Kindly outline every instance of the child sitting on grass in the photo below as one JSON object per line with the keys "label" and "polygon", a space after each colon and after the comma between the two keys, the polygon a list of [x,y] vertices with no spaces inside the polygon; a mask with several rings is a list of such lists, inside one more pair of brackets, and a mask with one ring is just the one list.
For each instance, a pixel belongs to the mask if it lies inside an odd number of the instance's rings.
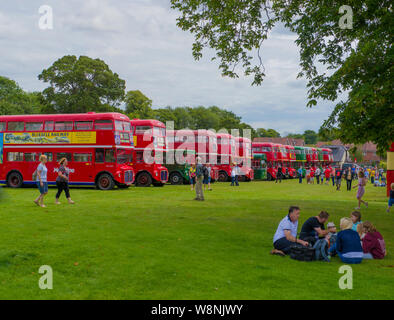
{"label": "child sitting on grass", "polygon": [[354,211],[352,212],[350,217],[353,223],[352,228],[352,230],[357,231],[357,227],[361,222],[362,224],[361,217],[361,213],[358,211]]}

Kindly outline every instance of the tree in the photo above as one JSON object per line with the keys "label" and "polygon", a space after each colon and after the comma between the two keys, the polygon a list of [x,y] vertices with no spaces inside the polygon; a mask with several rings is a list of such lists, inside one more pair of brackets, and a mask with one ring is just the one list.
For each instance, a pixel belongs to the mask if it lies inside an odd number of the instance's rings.
{"label": "tree", "polygon": [[303,135],[304,136],[305,144],[316,144],[318,136],[316,132],[312,130],[306,130]]}
{"label": "tree", "polygon": [[128,91],[125,98],[126,109],[126,113],[128,114],[130,119],[138,118],[143,119],[148,119],[153,117],[152,101],[139,90],[133,91]]}
{"label": "tree", "polygon": [[[394,110],[392,81],[393,77],[394,55],[392,43],[392,32],[394,25],[391,0],[348,1],[344,2],[300,0],[296,1],[280,0],[271,1],[259,0],[230,1],[224,0],[171,0],[172,8],[180,11],[181,15],[177,21],[179,27],[194,34],[195,38],[192,50],[196,60],[200,59],[204,48],[211,48],[217,52],[213,59],[220,59],[219,67],[224,76],[237,77],[240,68],[246,76],[253,75],[253,85],[261,85],[265,74],[260,52],[271,28],[279,22],[298,35],[296,43],[300,48],[300,72],[298,76],[307,78],[308,98],[307,106],[314,107],[319,99],[336,102],[335,108],[323,126],[326,130],[337,129],[338,136],[343,142],[364,143],[370,141],[376,142],[379,150],[387,150],[389,145],[394,139]],[[340,13],[340,9],[343,4],[348,5],[346,14],[350,14],[349,5],[353,12],[353,26],[348,19],[346,28],[340,26],[344,13]]]}
{"label": "tree", "polygon": [[19,114],[30,114],[39,113],[42,107],[41,100],[41,94],[37,92],[26,92],[14,81],[8,78],[0,76],[0,115]]}
{"label": "tree", "polygon": [[289,133],[285,136],[288,138],[299,139],[304,139],[304,135],[303,134]]}
{"label": "tree", "polygon": [[43,91],[44,100],[50,106],[49,111],[56,113],[84,113],[90,111],[96,111],[100,112],[107,111],[118,111],[118,107],[124,98],[125,86],[125,81],[119,78],[119,76],[111,71],[105,62],[99,59],[94,59],[84,56],[80,56],[77,60],[77,56],[65,56],[58,60],[49,68],[42,71],[38,78],[46,83],[51,85]]}
{"label": "tree", "polygon": [[263,128],[260,128],[256,129],[256,136],[259,137],[280,137],[280,133],[273,129],[267,129],[267,130]]}

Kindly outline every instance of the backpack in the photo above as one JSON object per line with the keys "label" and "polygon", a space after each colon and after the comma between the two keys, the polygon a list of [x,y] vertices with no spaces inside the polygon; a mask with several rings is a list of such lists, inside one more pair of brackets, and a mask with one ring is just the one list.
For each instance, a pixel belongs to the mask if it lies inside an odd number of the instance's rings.
{"label": "backpack", "polygon": [[209,177],[209,173],[207,167],[204,166],[203,169],[203,174],[204,178],[208,178]]}
{"label": "backpack", "polygon": [[35,181],[37,180],[37,169],[33,172],[32,176],[32,180]]}
{"label": "backpack", "polygon": [[311,246],[306,247],[300,244],[296,243],[290,247],[290,258],[295,260],[302,261],[314,261],[315,259],[315,249]]}

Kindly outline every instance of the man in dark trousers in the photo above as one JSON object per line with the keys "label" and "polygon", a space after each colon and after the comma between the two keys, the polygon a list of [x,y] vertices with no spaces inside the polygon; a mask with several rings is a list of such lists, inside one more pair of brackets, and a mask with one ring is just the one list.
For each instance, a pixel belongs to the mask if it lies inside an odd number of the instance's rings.
{"label": "man in dark trousers", "polygon": [[200,201],[204,201],[203,189],[204,171],[204,167],[202,163],[201,162],[201,158],[197,156],[196,161],[196,196],[195,200]]}

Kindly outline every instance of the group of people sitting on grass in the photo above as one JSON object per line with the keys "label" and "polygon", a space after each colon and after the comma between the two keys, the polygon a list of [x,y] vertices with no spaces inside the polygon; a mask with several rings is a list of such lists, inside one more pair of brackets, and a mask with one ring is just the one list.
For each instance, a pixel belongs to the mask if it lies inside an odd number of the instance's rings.
{"label": "group of people sitting on grass", "polygon": [[353,211],[349,217],[345,217],[340,220],[340,230],[338,233],[334,222],[327,223],[327,229],[324,224],[328,221],[329,215],[326,211],[322,211],[316,216],[308,218],[304,223],[298,238],[298,222],[300,215],[300,208],[296,206],[291,206],[287,216],[281,220],[274,236],[273,241],[274,248],[270,253],[284,256],[289,253],[295,244],[300,244],[305,247],[312,246],[318,241],[327,241],[328,253],[330,257],[338,255],[342,262],[350,264],[358,264],[364,259],[383,259],[387,254],[383,237],[372,223],[368,221],[361,222],[361,213],[358,211]]}

